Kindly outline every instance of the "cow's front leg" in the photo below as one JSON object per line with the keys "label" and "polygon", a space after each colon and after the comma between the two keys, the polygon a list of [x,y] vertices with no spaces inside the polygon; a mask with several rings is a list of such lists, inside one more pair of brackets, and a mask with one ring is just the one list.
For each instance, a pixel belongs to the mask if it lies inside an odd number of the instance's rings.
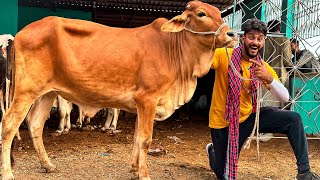
{"label": "cow's front leg", "polygon": [[[137,107],[137,120],[136,122],[138,127],[136,132],[135,133],[135,138],[134,153],[136,153],[138,153],[139,171],[138,169],[139,179],[145,180],[149,180],[150,178],[148,173],[147,162],[147,152],[150,146],[152,141],[153,125],[155,114],[156,107],[156,103],[155,99],[150,96],[139,99],[136,99]],[[138,143],[138,152],[135,152],[135,150]],[[133,159],[133,166],[134,164],[137,160]],[[135,154],[133,158],[135,158],[138,156]]]}
{"label": "cow's front leg", "polygon": [[36,100],[31,109],[28,115],[27,121],[32,140],[39,159],[41,165],[46,171],[47,172],[53,172],[57,169],[56,168],[50,161],[46,152],[45,148],[43,144],[43,128],[46,120],[50,113],[51,108],[53,104],[53,102],[57,95],[55,93],[51,92],[44,95]]}

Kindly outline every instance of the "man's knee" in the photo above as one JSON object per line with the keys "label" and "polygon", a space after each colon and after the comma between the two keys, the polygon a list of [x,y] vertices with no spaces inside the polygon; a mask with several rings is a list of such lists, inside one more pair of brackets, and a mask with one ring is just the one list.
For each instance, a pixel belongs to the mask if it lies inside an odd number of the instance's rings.
{"label": "man's knee", "polygon": [[302,119],[300,114],[296,112],[290,111],[289,115],[288,116],[289,120],[293,125],[298,126],[303,126]]}

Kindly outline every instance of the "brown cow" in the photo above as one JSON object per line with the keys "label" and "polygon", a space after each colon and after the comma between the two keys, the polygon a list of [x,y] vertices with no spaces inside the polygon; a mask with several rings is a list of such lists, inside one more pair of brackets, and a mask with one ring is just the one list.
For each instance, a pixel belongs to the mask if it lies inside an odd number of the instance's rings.
{"label": "brown cow", "polygon": [[132,173],[142,179],[150,179],[147,167],[147,152],[152,140],[153,120],[165,120],[178,108],[190,100],[195,90],[197,77],[203,77],[209,70],[214,49],[220,47],[233,47],[237,42],[237,37],[224,22],[218,9],[208,4],[196,0],[188,3],[184,12],[170,20],[161,18],[148,25],[131,29],[107,27],[93,22],[55,17],[48,17],[28,25],[16,35],[14,43],[14,92],[12,104],[3,119],[2,174],[2,179],[13,179],[10,161],[10,150],[13,137],[24,118],[28,115],[27,121],[33,142],[35,148],[42,166],[49,173],[57,168],[51,163],[45,150],[42,137],[44,123],[49,113],[57,93],[69,101],[87,109],[93,114],[103,108],[112,107],[138,113],[134,135],[132,159]]}

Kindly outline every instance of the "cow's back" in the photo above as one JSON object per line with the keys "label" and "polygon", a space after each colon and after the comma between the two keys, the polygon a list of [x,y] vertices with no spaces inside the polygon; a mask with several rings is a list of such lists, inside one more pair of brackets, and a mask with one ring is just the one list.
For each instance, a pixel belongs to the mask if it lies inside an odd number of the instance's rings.
{"label": "cow's back", "polygon": [[[149,74],[155,77],[159,66],[166,70],[164,62],[159,61],[161,55],[159,46],[160,36],[160,25],[163,21],[138,28],[114,28],[87,21],[54,17],[48,17],[35,22],[27,26],[17,34],[15,41],[17,68],[24,67],[19,70],[29,75],[23,80],[35,85],[26,88],[39,88],[39,91],[47,91],[54,90],[61,93],[66,99],[70,99],[79,104],[86,104],[91,103],[90,106],[102,108],[103,107],[120,107],[126,109],[135,108],[135,103],[133,99],[133,95],[137,90],[137,82],[142,80],[141,76],[146,79],[145,74]],[[166,81],[160,78],[154,82],[162,83]],[[141,75],[141,69],[148,71]],[[153,68],[143,68],[145,65]],[[157,72],[162,74],[166,74],[165,72]],[[121,107],[123,105],[128,107]]]}

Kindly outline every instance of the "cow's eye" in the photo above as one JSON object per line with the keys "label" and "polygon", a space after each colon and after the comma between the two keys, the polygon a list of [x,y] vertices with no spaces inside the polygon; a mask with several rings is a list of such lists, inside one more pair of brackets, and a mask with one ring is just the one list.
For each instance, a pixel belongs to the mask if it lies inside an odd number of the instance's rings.
{"label": "cow's eye", "polygon": [[207,15],[203,12],[199,12],[198,15],[198,17],[202,17]]}
{"label": "cow's eye", "polygon": [[191,5],[188,3],[186,4],[186,8],[188,11]]}

